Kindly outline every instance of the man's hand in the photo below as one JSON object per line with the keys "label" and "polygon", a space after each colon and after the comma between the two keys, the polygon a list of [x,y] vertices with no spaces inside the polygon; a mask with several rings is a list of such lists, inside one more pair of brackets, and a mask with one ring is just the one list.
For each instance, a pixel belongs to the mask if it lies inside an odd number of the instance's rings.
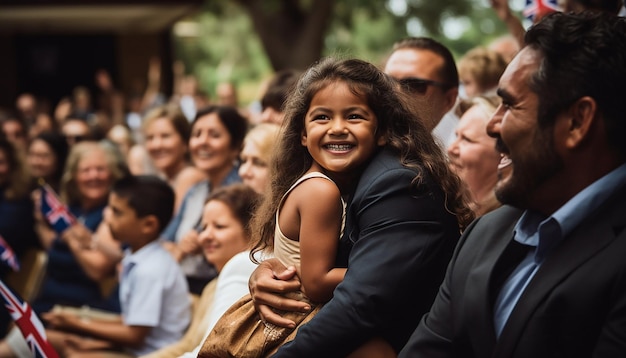
{"label": "man's hand", "polygon": [[310,305],[306,303],[284,297],[285,293],[299,290],[301,284],[299,279],[296,274],[296,270],[294,266],[286,267],[276,258],[263,261],[253,272],[249,280],[249,290],[256,309],[263,321],[282,327],[291,328],[295,328],[295,323],[282,317],[272,310],[274,309],[286,311],[307,312],[311,309]]}

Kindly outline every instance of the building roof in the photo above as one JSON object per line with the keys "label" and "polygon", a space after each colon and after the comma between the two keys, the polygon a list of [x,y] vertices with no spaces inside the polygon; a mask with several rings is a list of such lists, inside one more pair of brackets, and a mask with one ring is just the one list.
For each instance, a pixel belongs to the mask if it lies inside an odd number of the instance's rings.
{"label": "building roof", "polygon": [[0,33],[82,33],[153,33],[160,32],[169,28],[177,21],[198,11],[204,1],[200,0],[98,0],[3,0],[0,4]]}

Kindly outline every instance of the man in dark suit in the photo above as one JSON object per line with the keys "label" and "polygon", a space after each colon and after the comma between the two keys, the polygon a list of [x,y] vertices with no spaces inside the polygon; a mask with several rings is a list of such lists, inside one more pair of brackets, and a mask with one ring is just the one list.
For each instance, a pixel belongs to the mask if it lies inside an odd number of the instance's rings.
{"label": "man in dark suit", "polygon": [[[343,281],[338,285],[331,300],[306,324],[300,327],[294,340],[284,345],[275,356],[280,357],[343,357],[373,338],[382,337],[397,352],[407,341],[417,323],[433,302],[459,236],[459,227],[456,217],[446,210],[442,193],[428,173],[403,166],[395,153],[382,149],[369,163],[360,177],[346,214],[346,223],[338,254],[338,267],[349,267]],[[251,289],[253,297],[276,308],[290,309],[299,303],[277,296],[265,299],[257,297],[259,288]],[[271,269],[277,273],[285,269],[276,259],[264,261],[256,271]],[[284,285],[286,292],[299,287],[299,282],[291,287],[288,282],[274,280],[271,285]],[[425,180],[418,187],[410,185],[418,174]],[[268,315],[260,313],[263,318],[273,323]],[[275,287],[265,291],[280,292]],[[263,276],[272,276],[271,271]]]}
{"label": "man in dark suit", "polygon": [[525,46],[513,60],[501,78],[498,91],[503,101],[488,125],[488,133],[497,139],[497,149],[503,154],[496,194],[505,206],[476,220],[464,233],[456,249],[440,291],[429,313],[425,316],[398,357],[626,357],[626,154],[624,102],[626,96],[626,19],[605,13],[564,14],[555,12],[529,29],[525,38]]}
{"label": "man in dark suit", "polygon": [[[339,243],[337,266],[348,268],[343,280],[333,292],[333,296],[307,324],[300,326],[294,340],[281,347],[275,357],[343,357],[375,338],[383,338],[393,355],[406,343],[420,318],[430,307],[437,293],[460,234],[460,226],[465,227],[471,212],[462,199],[462,183],[449,169],[444,155],[405,94],[401,92],[399,84],[372,66],[371,76],[358,71],[341,71],[341,78],[355,87],[372,86],[389,98],[384,101],[368,97],[368,105],[379,120],[377,130],[384,134],[385,143],[379,147],[369,160],[354,170],[353,181],[342,186],[342,195],[348,195],[345,228]],[[281,309],[303,308],[304,304],[275,294],[300,288],[298,280],[291,282],[277,280],[285,268],[277,259],[262,262],[251,278],[251,293],[262,319],[273,324],[290,323],[282,321],[267,305]],[[325,82],[329,72],[313,68],[302,77],[295,92],[303,93],[302,87],[316,82],[309,77],[320,75]],[[292,109],[286,108],[287,121],[302,120]],[[347,130],[342,132],[342,139],[350,143],[353,135]],[[295,96],[290,103],[297,103]]]}

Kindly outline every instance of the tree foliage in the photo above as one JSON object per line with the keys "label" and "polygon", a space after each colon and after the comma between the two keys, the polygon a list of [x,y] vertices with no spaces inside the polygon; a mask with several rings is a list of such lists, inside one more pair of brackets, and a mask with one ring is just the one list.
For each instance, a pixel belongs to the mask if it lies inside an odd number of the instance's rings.
{"label": "tree foliage", "polygon": [[[495,17],[492,10],[486,7],[483,0],[251,0],[216,1],[207,0],[203,10],[196,20],[199,25],[199,37],[187,39],[176,39],[177,54],[200,79],[204,87],[211,91],[219,80],[231,80],[244,87],[247,82],[256,85],[273,71],[286,68],[305,69],[322,56],[331,54],[359,57],[375,63],[380,63],[395,41],[409,35],[431,36],[449,46],[457,56],[495,36],[506,32],[504,25]],[[465,25],[462,35],[453,39],[446,36],[447,27]],[[419,24],[419,33],[410,33],[408,24]],[[259,93],[249,93],[253,97]]]}

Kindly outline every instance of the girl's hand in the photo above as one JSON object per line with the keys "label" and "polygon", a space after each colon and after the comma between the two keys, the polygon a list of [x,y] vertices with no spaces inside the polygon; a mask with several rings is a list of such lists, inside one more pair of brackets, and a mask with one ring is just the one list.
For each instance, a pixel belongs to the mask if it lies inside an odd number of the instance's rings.
{"label": "girl's hand", "polygon": [[249,280],[249,290],[256,309],[263,321],[282,327],[289,328],[295,328],[295,323],[282,317],[272,310],[274,309],[286,311],[307,312],[311,309],[310,305],[306,303],[284,297],[283,295],[288,292],[293,292],[300,289],[300,281],[296,274],[296,269],[292,266],[287,268],[276,259],[269,259],[262,262],[253,272]]}

